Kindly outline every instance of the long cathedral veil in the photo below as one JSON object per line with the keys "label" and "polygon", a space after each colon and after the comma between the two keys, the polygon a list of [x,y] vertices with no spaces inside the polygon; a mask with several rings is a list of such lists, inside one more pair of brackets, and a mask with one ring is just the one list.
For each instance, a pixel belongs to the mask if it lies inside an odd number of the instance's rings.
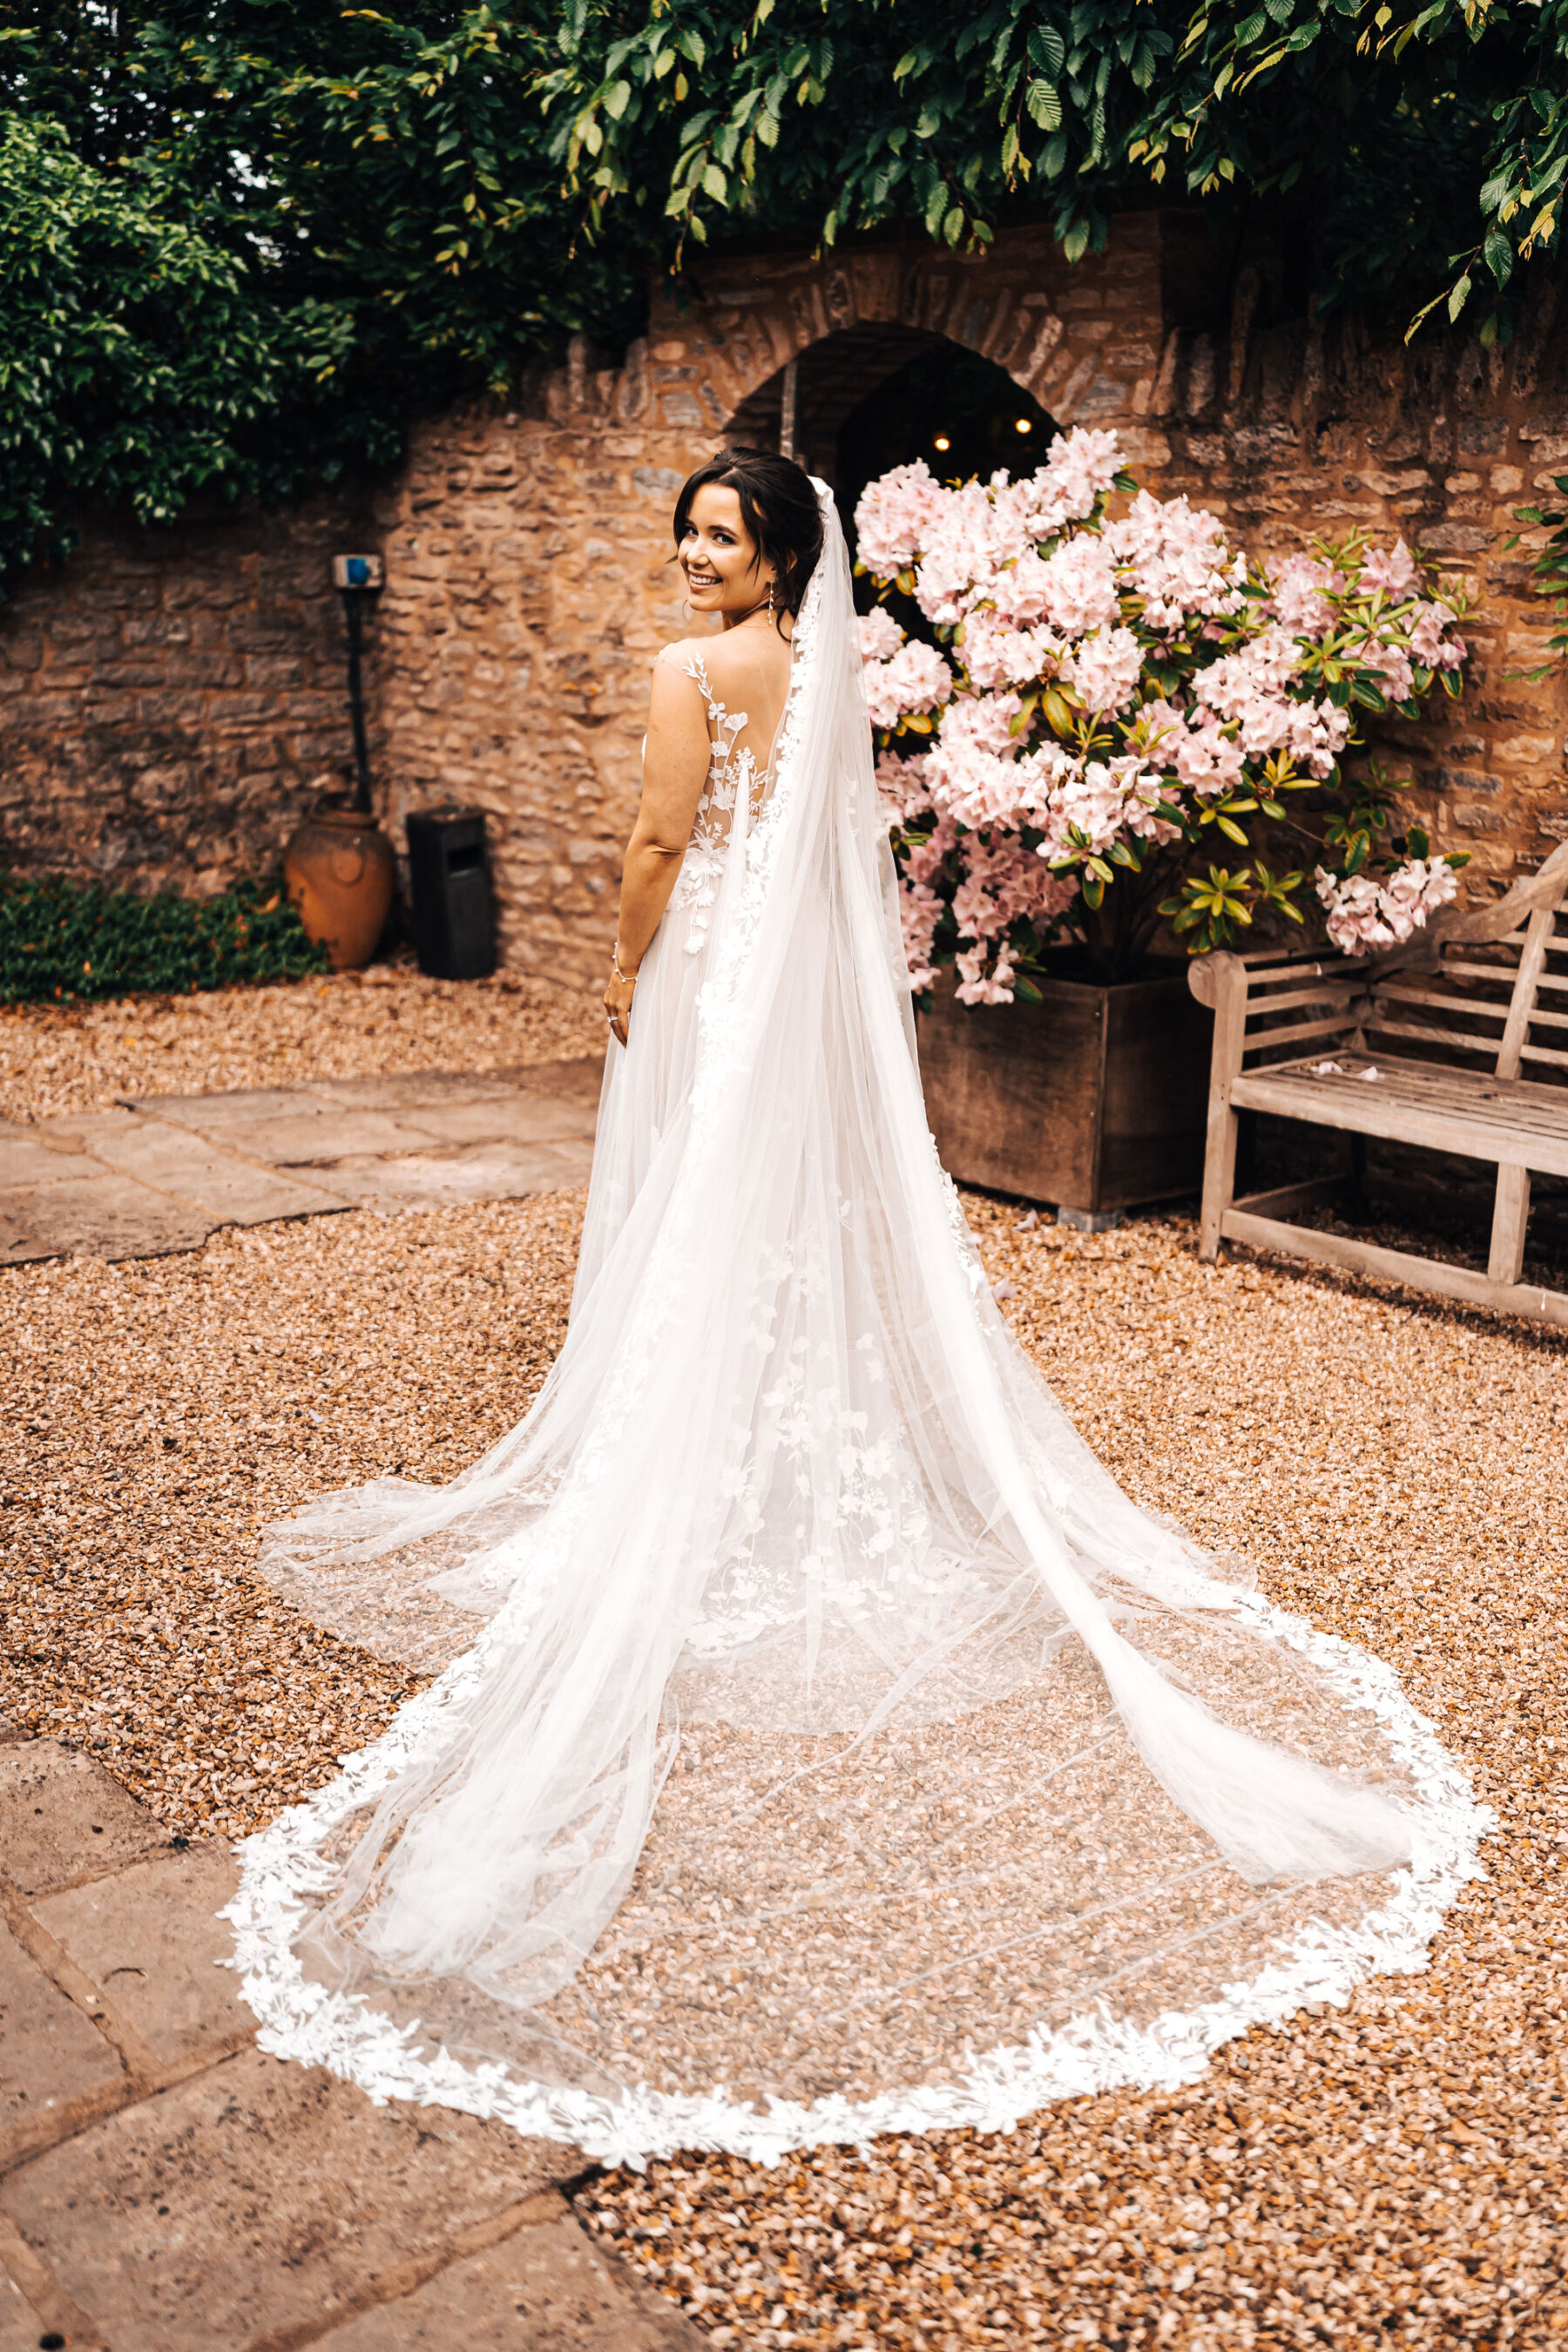
{"label": "long cathedral veil", "polygon": [[1079,1440],[1005,1328],[923,1117],[890,857],[877,800],[847,556],[831,497],[818,485],[826,540],[796,628],[788,700],[766,796],[740,803],[697,957],[667,918],[642,969],[628,1053],[611,1055],[570,1335],[526,1420],[447,1489],[389,1481],[327,1499],[272,1532],[266,1572],[316,1620],[382,1654],[443,1670],[379,1741],[244,1848],[237,1946],[266,2048],[331,2067],[374,2092],[450,2103],[616,2158],[698,2144],[759,2152],[946,2121],[999,2125],[1060,2091],[1187,2074],[1219,2040],[1378,1969],[1412,1969],[1473,1856],[1482,1814],[1387,1669],[1268,1608],[1127,1499]]}

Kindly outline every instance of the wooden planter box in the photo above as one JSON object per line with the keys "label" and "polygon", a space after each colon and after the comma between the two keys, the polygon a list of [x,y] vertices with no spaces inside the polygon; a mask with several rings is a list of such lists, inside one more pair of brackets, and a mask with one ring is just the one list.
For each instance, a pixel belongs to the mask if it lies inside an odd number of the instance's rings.
{"label": "wooden planter box", "polygon": [[967,1006],[955,1002],[953,974],[939,973],[931,1012],[918,1014],[920,1059],[928,1114],[943,1165],[957,1181],[1092,1214],[1198,1192],[1202,1185],[1213,1017],[1191,994],[1184,963],[1153,978],[1106,985],[1068,978],[1042,979],[1043,1003]]}

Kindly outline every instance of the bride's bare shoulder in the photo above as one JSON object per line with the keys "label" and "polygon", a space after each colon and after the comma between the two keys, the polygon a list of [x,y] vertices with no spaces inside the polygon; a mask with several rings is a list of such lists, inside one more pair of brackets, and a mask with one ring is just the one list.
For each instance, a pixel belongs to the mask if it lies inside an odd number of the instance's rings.
{"label": "bride's bare shoulder", "polygon": [[668,667],[695,678],[705,667],[719,639],[694,636],[673,641],[661,648],[655,658],[655,667]]}
{"label": "bride's bare shoulder", "polygon": [[753,687],[776,672],[787,673],[790,660],[789,639],[755,629],[739,627],[708,638],[686,640],[679,650],[683,657],[700,661],[718,688],[721,681],[730,688]]}

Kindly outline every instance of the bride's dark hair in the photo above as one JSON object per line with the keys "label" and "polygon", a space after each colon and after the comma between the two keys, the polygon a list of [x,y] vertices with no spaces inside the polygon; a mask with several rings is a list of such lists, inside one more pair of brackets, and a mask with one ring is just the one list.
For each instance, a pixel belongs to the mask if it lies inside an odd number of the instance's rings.
{"label": "bride's dark hair", "polygon": [[699,489],[709,484],[735,489],[745,528],[758,547],[760,558],[775,567],[777,602],[793,615],[797,614],[822,547],[822,521],[816,491],[804,468],[780,454],[742,447],[725,450],[692,473],[682,488],[674,511],[673,530],[678,549],[687,530],[691,505]]}

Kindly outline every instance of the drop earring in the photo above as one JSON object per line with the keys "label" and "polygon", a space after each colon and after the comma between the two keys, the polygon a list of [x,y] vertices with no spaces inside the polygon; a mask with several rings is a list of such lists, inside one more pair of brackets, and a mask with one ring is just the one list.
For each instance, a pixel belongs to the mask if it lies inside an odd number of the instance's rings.
{"label": "drop earring", "polygon": [[773,618],[774,611],[774,580],[770,576],[768,586],[768,602],[767,608],[770,618]]}

